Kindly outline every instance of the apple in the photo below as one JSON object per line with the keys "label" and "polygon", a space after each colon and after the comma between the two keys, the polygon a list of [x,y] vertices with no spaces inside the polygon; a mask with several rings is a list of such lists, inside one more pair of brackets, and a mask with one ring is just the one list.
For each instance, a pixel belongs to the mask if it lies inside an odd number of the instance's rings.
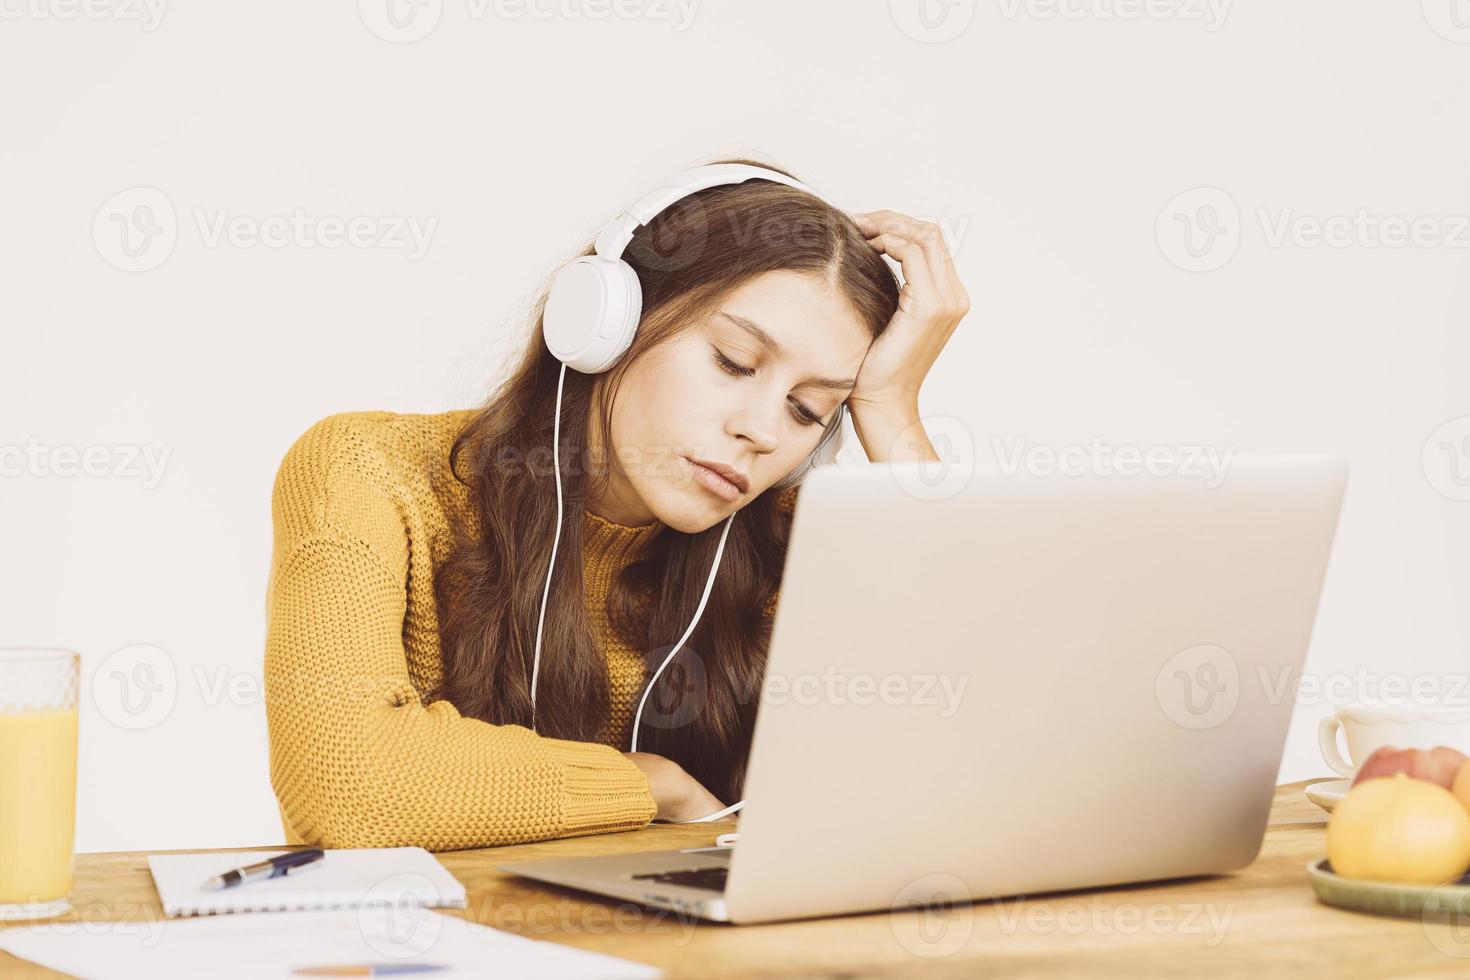
{"label": "apple", "polygon": [[[1456,749],[1444,746],[1437,746],[1431,749],[1402,749],[1386,746],[1375,750],[1359,768],[1351,786],[1356,786],[1365,780],[1389,776],[1402,772],[1411,777],[1437,784],[1449,791],[1455,783],[1458,775],[1468,758]],[[1466,792],[1470,794],[1470,777],[1466,778]]]}

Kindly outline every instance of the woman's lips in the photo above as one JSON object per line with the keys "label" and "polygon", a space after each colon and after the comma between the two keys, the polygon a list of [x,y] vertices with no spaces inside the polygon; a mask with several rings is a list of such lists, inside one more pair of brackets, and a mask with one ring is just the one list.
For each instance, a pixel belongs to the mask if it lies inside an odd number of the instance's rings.
{"label": "woman's lips", "polygon": [[683,456],[689,464],[692,470],[694,478],[699,484],[729,502],[738,501],[742,495],[739,487],[715,471]]}

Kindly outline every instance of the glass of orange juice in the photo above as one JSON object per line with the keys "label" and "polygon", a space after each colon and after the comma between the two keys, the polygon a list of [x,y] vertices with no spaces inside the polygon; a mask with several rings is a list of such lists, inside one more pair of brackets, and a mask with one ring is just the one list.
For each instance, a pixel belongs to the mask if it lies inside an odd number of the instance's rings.
{"label": "glass of orange juice", "polygon": [[73,876],[78,717],[79,655],[73,651],[36,648],[0,648],[0,922],[53,917],[69,910]]}

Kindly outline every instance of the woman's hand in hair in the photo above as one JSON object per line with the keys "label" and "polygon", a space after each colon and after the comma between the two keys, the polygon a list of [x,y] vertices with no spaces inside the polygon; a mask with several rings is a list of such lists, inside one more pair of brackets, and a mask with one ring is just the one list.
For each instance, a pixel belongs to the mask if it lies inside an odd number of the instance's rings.
{"label": "woman's hand in hair", "polygon": [[939,226],[888,209],[851,215],[873,248],[899,261],[904,280],[896,313],[881,335],[869,347],[849,399],[854,405],[917,400],[919,389],[937,357],[969,309],[969,300]]}
{"label": "woman's hand in hair", "polygon": [[953,260],[938,226],[891,210],[880,210],[852,215],[871,247],[899,261],[904,280],[896,314],[867,351],[848,399],[854,427],[871,462],[938,459],[918,419],[918,393],[927,374],[970,307],[968,295],[958,277]]}
{"label": "woman's hand in hair", "polygon": [[648,778],[650,789],[657,805],[655,819],[673,821],[688,821],[719,811],[725,806],[674,761],[658,754],[642,752],[623,752],[624,756],[634,763]]}

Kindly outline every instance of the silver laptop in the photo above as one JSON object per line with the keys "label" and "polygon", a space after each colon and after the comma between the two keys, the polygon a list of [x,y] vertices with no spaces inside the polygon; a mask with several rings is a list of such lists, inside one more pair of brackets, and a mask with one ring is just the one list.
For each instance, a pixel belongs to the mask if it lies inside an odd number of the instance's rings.
{"label": "silver laptop", "polygon": [[1223,872],[1249,865],[1260,847],[1347,478],[1345,462],[1325,455],[1236,455],[1224,473],[1156,476],[1040,475],[942,463],[826,466],[812,472],[798,497],[735,845],[510,863],[501,871],[715,920],[748,923],[920,906]]}

